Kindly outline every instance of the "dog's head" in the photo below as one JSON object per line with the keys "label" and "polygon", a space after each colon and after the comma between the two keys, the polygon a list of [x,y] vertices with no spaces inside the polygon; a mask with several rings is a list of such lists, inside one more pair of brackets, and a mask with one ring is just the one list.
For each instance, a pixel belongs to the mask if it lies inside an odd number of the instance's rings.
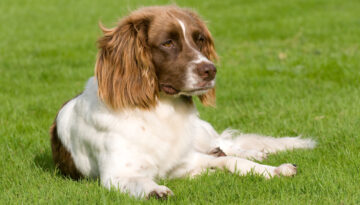
{"label": "dog's head", "polygon": [[213,63],[216,57],[213,40],[204,22],[192,11],[172,6],[165,7],[149,7],[138,10],[121,20],[116,28],[108,29],[100,26],[104,34],[98,41],[99,51],[96,66],[96,73],[99,89],[99,95],[104,102],[114,109],[123,108],[136,108],[148,109],[155,105],[160,92],[170,95],[179,95],[198,96],[204,105],[215,105],[215,81],[216,69]]}

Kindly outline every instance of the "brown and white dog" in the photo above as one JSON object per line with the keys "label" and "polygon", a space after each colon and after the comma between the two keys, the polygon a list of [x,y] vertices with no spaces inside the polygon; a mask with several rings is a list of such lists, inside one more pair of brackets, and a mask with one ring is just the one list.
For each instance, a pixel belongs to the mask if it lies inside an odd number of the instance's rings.
{"label": "brown and white dog", "polygon": [[210,124],[200,119],[192,99],[193,96],[198,96],[204,105],[215,105],[215,81],[216,69],[213,62],[216,58],[213,40],[210,33],[202,20],[192,11],[172,6],[141,8],[121,20],[115,28],[108,29],[101,26],[104,35],[98,40],[99,50],[96,65],[95,77],[90,78],[84,91],[64,105],[59,112],[50,130],[53,158],[61,172],[73,178],[85,177],[100,177],[102,185],[108,188],[112,187],[138,197],[147,197],[152,195],[163,197],[174,194],[169,188],[155,183],[154,178],[194,176],[208,169],[224,168],[241,176],[251,172],[269,178],[275,176],[291,176],[296,174],[296,166],[287,163],[276,167],[255,163],[244,158],[263,160],[269,153],[294,148],[311,148],[315,146],[314,140],[295,137],[274,138],[250,134],[237,134],[229,129],[219,135]]}

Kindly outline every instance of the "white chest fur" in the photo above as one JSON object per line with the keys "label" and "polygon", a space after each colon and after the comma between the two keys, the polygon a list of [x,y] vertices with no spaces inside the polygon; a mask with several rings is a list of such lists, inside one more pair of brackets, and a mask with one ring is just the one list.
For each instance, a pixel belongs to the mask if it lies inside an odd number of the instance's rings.
{"label": "white chest fur", "polygon": [[122,165],[127,172],[136,171],[143,169],[150,175],[164,176],[175,166],[179,164],[192,147],[193,133],[195,129],[193,123],[197,118],[197,112],[193,105],[186,103],[183,99],[163,96],[156,107],[150,111],[138,110],[124,110],[116,112],[110,110],[98,99],[97,92],[97,85],[95,79],[91,78],[88,83],[84,93],[72,100],[62,108],[58,115],[57,122],[59,129],[59,138],[71,154],[79,171],[86,176],[97,176],[101,174],[102,170],[113,170],[108,167],[113,167],[119,170]]}

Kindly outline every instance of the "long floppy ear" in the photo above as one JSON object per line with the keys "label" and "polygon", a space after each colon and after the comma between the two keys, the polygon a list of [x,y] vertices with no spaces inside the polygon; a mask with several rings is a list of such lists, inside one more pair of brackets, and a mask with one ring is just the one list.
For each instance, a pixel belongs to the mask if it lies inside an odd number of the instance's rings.
{"label": "long floppy ear", "polygon": [[148,15],[133,14],[119,22],[118,26],[112,29],[108,29],[100,25],[104,35],[98,41],[99,50],[96,64],[95,73],[98,83],[98,93],[100,97],[107,105],[115,110],[122,108],[132,108],[149,109],[155,106],[159,91],[158,90],[156,73],[152,60],[150,49],[147,43],[147,34],[148,28],[153,18]]}
{"label": "long floppy ear", "polygon": [[[213,39],[211,35],[211,34],[207,28],[206,24],[200,18],[196,13],[191,10],[187,9],[186,12],[201,26],[203,31],[205,32],[204,34],[206,37],[206,42],[205,40],[203,47],[202,45],[201,51],[208,59],[214,62],[218,60],[218,57],[215,51],[215,48]],[[215,87],[214,87],[204,94],[199,96],[199,98],[203,105],[215,107],[216,103],[216,98]]]}

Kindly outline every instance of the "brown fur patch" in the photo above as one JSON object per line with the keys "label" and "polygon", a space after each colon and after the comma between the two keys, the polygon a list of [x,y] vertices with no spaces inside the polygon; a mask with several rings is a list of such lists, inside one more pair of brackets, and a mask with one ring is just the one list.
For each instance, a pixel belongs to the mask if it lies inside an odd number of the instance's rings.
{"label": "brown fur patch", "polygon": [[216,53],[215,48],[214,42],[209,30],[208,30],[206,25],[196,13],[191,10],[187,9],[185,11],[193,18],[202,29],[207,37],[208,40],[204,42],[206,44],[202,46],[200,50],[209,60],[214,61],[218,60],[218,57]]}
{"label": "brown fur patch", "polygon": [[227,156],[220,148],[221,147],[217,147],[215,148],[209,152],[210,155],[218,157]]}
{"label": "brown fur patch", "polygon": [[54,122],[51,127],[50,129],[51,141],[51,145],[53,157],[53,160],[56,166],[61,172],[63,174],[67,176],[70,176],[71,178],[76,180],[81,178],[82,177],[83,177],[76,167],[70,152],[68,152],[61,142],[58,136],[56,122]]}
{"label": "brown fur patch", "polygon": [[191,96],[181,96],[184,102],[190,106],[193,106],[194,105],[193,100]]}
{"label": "brown fur patch", "polygon": [[[50,128],[51,144],[53,160],[55,164],[56,167],[60,170],[63,175],[69,176],[73,179],[77,180],[83,177],[81,173],[78,171],[76,167],[73,159],[70,152],[65,148],[59,138],[57,130],[56,118],[57,118],[58,114],[57,114],[55,119],[53,123]],[[62,106],[63,107],[70,101],[66,101]]]}

